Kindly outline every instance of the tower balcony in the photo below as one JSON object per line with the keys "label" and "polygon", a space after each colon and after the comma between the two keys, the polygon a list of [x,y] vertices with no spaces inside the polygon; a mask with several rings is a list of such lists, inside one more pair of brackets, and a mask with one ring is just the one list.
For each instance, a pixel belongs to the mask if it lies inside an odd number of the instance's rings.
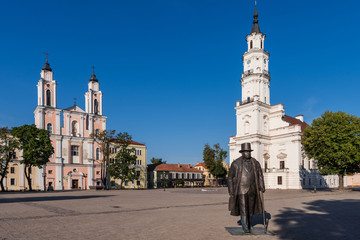
{"label": "tower balcony", "polygon": [[253,98],[248,97],[248,98],[242,101],[238,101],[239,105],[243,105],[249,103],[254,102],[255,99]]}
{"label": "tower balcony", "polygon": [[261,72],[256,72],[254,73],[254,71],[255,70],[251,69],[246,71],[242,74],[242,78],[244,78],[253,74],[260,74],[258,75],[261,75],[262,74],[270,78],[270,72],[266,70],[264,70]]}

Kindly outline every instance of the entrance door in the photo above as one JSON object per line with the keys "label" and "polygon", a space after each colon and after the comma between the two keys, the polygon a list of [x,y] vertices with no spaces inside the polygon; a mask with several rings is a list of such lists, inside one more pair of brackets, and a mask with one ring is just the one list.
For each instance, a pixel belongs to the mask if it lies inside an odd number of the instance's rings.
{"label": "entrance door", "polygon": [[77,189],[78,187],[78,179],[73,179],[72,182],[72,189]]}

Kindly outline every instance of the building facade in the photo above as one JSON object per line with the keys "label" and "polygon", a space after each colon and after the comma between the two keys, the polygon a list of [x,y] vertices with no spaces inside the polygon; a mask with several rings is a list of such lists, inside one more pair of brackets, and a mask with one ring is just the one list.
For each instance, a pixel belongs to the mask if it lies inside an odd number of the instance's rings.
{"label": "building facade", "polygon": [[152,164],[148,165],[148,188],[159,188],[180,186],[191,187],[199,186],[203,186],[204,181],[203,179],[203,175],[202,171],[197,169],[189,164],[186,165],[182,164],[166,164],[163,163],[159,164]]}
{"label": "building facade", "polygon": [[[129,182],[128,181],[123,184],[123,188],[130,189],[143,189],[147,188],[147,150],[146,145],[135,141],[131,141],[131,144],[127,147],[130,149],[135,149],[135,153],[134,153],[137,157],[136,164],[133,166],[136,170],[137,178],[135,181]],[[110,161],[114,161],[116,155],[118,151],[116,144],[113,144],[111,150],[111,156]],[[111,182],[112,187],[119,188],[121,184],[121,180],[119,179],[112,179]]]}
{"label": "building facade", "polygon": [[250,34],[246,36],[247,46],[247,50],[243,56],[243,66],[244,70],[241,80],[242,93],[241,101],[237,101],[235,106],[236,114],[236,135],[231,137],[229,142],[230,160],[230,164],[236,159],[242,155],[239,152],[241,144],[247,142],[251,143],[253,151],[252,156],[258,160],[264,171],[265,185],[266,189],[293,189],[310,188],[315,184],[319,187],[326,187],[330,181],[338,184],[338,179],[334,176],[329,176],[323,177],[316,171],[312,161],[306,157],[301,141],[303,132],[307,125],[304,121],[302,115],[292,117],[285,115],[284,104],[270,105],[270,85],[269,58],[270,54],[265,49],[265,39],[266,35],[261,32],[258,23],[258,14],[255,7],[253,25]]}
{"label": "building facade", "polygon": [[[209,169],[207,168],[205,163],[203,162],[195,164],[195,168],[203,172],[204,182],[204,186],[216,186],[218,185],[223,186],[227,184],[227,179],[225,178],[227,177],[216,180],[215,176],[211,174]],[[229,170],[229,166],[224,160],[223,163],[224,168],[228,171]]]}
{"label": "building facade", "polygon": [[90,135],[95,132],[100,132],[106,129],[106,121],[107,117],[103,115],[103,94],[100,90],[99,82],[94,71],[88,83],[88,90],[85,94],[85,111],[76,105],[63,109],[57,108],[57,82],[54,78],[53,72],[47,60],[40,74],[40,79],[37,85],[37,98],[38,104],[34,112],[36,126],[41,129],[45,129],[49,131],[51,140],[55,151],[49,162],[41,169],[37,169],[36,174],[38,179],[42,178],[41,176],[46,175],[45,181],[36,181],[37,187],[41,189],[46,185],[45,187],[51,186],[56,190],[83,189],[89,189],[90,186],[101,185],[100,174],[100,163],[101,159],[100,146]]}

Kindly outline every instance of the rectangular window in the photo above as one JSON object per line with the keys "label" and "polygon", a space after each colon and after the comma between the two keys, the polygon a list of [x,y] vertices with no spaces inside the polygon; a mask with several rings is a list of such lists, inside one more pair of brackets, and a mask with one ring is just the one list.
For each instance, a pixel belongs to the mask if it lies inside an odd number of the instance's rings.
{"label": "rectangular window", "polygon": [[192,173],[189,173],[188,175],[189,179],[192,179]]}
{"label": "rectangular window", "polygon": [[16,183],[15,178],[11,178],[10,181],[10,185],[15,185]]}
{"label": "rectangular window", "polygon": [[139,177],[140,177],[140,171],[136,171],[136,176]]}
{"label": "rectangular window", "polygon": [[127,180],[125,183],[125,186],[129,186],[129,182]]}
{"label": "rectangular window", "polygon": [[11,167],[10,169],[10,173],[13,174],[15,173],[15,167]]}
{"label": "rectangular window", "polygon": [[72,156],[79,156],[79,147],[77,146],[71,146],[71,152]]}
{"label": "rectangular window", "polygon": [[269,162],[265,161],[265,169],[268,169],[268,163]]}
{"label": "rectangular window", "polygon": [[278,185],[282,185],[282,176],[278,176]]}
{"label": "rectangular window", "polygon": [[175,179],[176,179],[176,173],[172,173],[172,178]]}
{"label": "rectangular window", "polygon": [[142,155],[142,151],[141,150],[137,150],[136,149],[135,154],[139,156]]}
{"label": "rectangular window", "polygon": [[285,161],[280,161],[280,169],[285,169]]}
{"label": "rectangular window", "polygon": [[140,159],[136,160],[136,165],[142,165],[142,160],[138,160]]}
{"label": "rectangular window", "polygon": [[53,172],[53,170],[48,170],[48,174],[52,174]]}
{"label": "rectangular window", "polygon": [[141,184],[139,180],[136,181],[137,186],[140,186]]}

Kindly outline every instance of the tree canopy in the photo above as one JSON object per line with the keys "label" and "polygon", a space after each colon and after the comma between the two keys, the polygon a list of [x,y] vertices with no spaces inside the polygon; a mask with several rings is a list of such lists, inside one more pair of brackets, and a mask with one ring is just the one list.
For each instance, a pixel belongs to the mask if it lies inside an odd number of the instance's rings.
{"label": "tree canopy", "polygon": [[321,117],[313,120],[312,125],[307,127],[304,132],[303,143],[305,151],[308,157],[315,160],[319,169],[320,173],[327,175],[328,174],[337,174],[339,177],[339,189],[344,187],[343,175],[352,174],[360,170],[360,118],[340,111],[334,113],[330,111],[326,111]]}
{"label": "tree canopy", "polygon": [[167,161],[163,161],[162,158],[154,158],[154,157],[150,159],[151,163],[154,164],[163,164],[161,163],[165,164],[166,162]]}
{"label": "tree canopy", "polygon": [[90,137],[95,138],[96,142],[98,142],[100,146],[100,150],[102,154],[101,169],[101,178],[102,182],[106,189],[110,189],[110,183],[109,166],[110,152],[111,145],[114,139],[115,134],[115,130],[105,130],[103,131],[95,131],[97,132],[91,134]]}
{"label": "tree canopy", "polygon": [[123,184],[128,181],[133,181],[137,179],[136,170],[135,168],[137,156],[135,154],[135,148],[129,148],[131,141],[132,137],[126,132],[116,134],[116,138],[115,142],[118,148],[119,148],[116,156],[114,162],[110,163],[109,167],[109,171],[110,175],[116,179],[120,179],[121,183],[120,187],[122,188]]}
{"label": "tree canopy", "polygon": [[2,127],[4,128],[0,128],[0,179],[1,191],[5,191],[4,183],[3,182],[4,178],[7,176],[8,172],[9,163],[14,159],[15,155],[15,150],[19,147],[19,143],[16,138],[13,138],[10,133],[10,130],[6,127]]}
{"label": "tree canopy", "polygon": [[227,169],[224,167],[223,162],[226,159],[227,155],[227,151],[226,151],[221,148],[219,143],[217,143],[211,148],[209,144],[205,144],[203,152],[203,160],[206,166],[209,169],[210,173],[216,178],[217,182],[219,177],[225,177],[227,173]]}
{"label": "tree canopy", "polygon": [[20,144],[20,149],[23,149],[21,163],[25,165],[24,172],[26,178],[28,182],[29,190],[32,190],[30,171],[31,167],[33,166],[41,168],[49,161],[49,157],[54,153],[54,149],[51,142],[49,132],[46,130],[37,128],[33,123],[32,125],[25,125],[18,127],[14,127],[11,132],[13,136],[17,138]]}

